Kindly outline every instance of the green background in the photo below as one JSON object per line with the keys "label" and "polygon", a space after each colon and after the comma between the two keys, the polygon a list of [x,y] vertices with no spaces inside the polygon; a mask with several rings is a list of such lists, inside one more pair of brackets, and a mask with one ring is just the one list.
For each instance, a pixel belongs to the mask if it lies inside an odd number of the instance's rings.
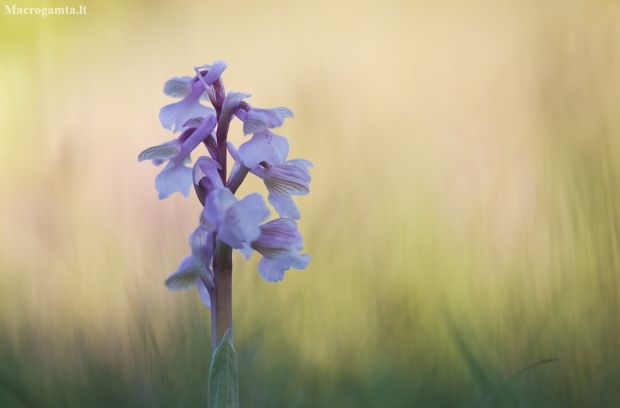
{"label": "green background", "polygon": [[[257,254],[249,261],[234,255],[235,340],[240,364],[240,405],[247,407],[615,407],[620,403],[620,2],[613,0],[329,1],[85,1],[86,16],[0,16],[0,407],[205,407],[210,350],[210,315],[194,293],[169,293],[162,283],[189,251],[188,236],[197,225],[200,203],[177,195],[159,202],[153,183],[159,168],[136,161],[139,151],[172,138],[158,122],[158,109],[173,101],[162,93],[163,82],[173,76],[192,75],[192,67],[221,59],[229,63],[223,77],[228,90],[251,92],[250,104],[259,107],[287,106],[296,116],[275,132],[290,138],[291,158],[302,157],[313,161],[311,195],[296,199],[303,216],[299,223],[312,262],[305,271],[290,270],[277,285],[262,281],[256,270]],[[17,7],[79,6],[72,3],[31,1]],[[238,122],[231,129],[230,139],[238,146],[244,139]],[[265,189],[255,180],[241,188],[241,195]]]}

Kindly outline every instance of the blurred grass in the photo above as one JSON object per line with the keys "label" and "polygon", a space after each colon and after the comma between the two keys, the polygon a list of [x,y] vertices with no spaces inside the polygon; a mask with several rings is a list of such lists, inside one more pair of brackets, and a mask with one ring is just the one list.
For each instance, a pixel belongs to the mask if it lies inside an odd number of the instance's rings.
{"label": "blurred grass", "polygon": [[[88,5],[89,15],[81,17],[2,16],[0,53],[0,300],[0,407],[179,407],[204,405],[209,361],[209,315],[194,294],[167,293],[162,281],[188,251],[187,238],[196,223],[199,203],[177,197],[158,202],[153,186],[156,168],[135,162],[140,150],[171,137],[157,122],[157,110],[168,101],[160,89],[167,77],[190,74],[192,66],[223,58],[229,65],[224,78],[229,90],[252,92],[256,107],[287,106],[297,115],[278,132],[291,138],[292,156],[314,161],[312,195],[298,200],[303,216],[300,225],[312,263],[306,271],[290,271],[279,285],[265,284],[256,273],[256,259],[235,258],[235,321],[242,407],[617,407],[620,396],[619,214],[620,140],[620,5],[614,1],[474,2],[269,2],[260,4],[109,2]],[[231,139],[238,145],[243,141],[237,124]],[[261,188],[255,180],[241,194]]]}

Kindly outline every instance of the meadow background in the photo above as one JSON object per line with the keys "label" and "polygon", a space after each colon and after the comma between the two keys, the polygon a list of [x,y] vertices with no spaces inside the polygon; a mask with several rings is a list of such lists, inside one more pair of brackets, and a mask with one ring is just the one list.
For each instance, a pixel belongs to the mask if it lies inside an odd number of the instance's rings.
{"label": "meadow background", "polygon": [[[302,212],[300,227],[312,262],[306,271],[291,270],[279,284],[264,283],[256,272],[257,255],[247,262],[237,254],[234,259],[235,340],[240,364],[241,406],[245,407],[616,407],[620,405],[620,2],[614,0],[491,0],[195,1],[85,1],[87,16],[0,16],[0,407],[205,407],[210,350],[210,316],[195,294],[167,292],[162,282],[189,250],[187,241],[201,209],[197,199],[174,196],[159,202],[153,182],[159,168],[136,161],[139,151],[172,138],[157,120],[160,107],[172,101],[162,93],[163,82],[172,76],[191,75],[193,66],[221,59],[229,63],[223,77],[228,90],[251,92],[250,104],[260,107],[288,106],[296,116],[275,132],[290,137],[291,156],[313,160],[311,195],[296,200]],[[75,6],[80,3],[30,0],[16,6]],[[231,140],[239,145],[244,138],[238,123],[232,127]],[[262,187],[256,182],[242,187],[242,195]]]}

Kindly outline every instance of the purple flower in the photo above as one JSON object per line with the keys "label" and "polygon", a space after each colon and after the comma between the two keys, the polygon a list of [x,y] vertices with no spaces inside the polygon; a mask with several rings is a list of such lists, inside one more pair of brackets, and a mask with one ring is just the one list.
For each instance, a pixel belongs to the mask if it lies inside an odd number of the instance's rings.
{"label": "purple flower", "polygon": [[220,77],[223,72],[227,67],[227,65],[224,61],[216,60],[212,65],[206,64],[199,67],[195,67],[195,72],[202,68],[208,69],[207,75],[201,75],[202,79],[199,79],[203,82],[209,87],[213,85]]}
{"label": "purple flower", "polygon": [[194,165],[193,176],[194,184],[198,185],[206,178],[205,182],[211,187],[210,190],[224,187],[217,171],[221,166],[218,162],[211,158],[206,156],[200,156]]}
{"label": "purple flower", "polygon": [[199,101],[205,90],[202,83],[197,81],[192,83],[190,93],[180,101],[165,106],[160,110],[159,117],[161,123],[163,127],[174,132],[180,131],[184,123],[193,118],[198,117],[205,117],[209,115],[215,115],[215,109],[201,105]]}
{"label": "purple flower", "polygon": [[300,213],[291,196],[294,195],[307,195],[309,192],[309,183],[311,178],[307,167],[311,167],[312,163],[306,160],[300,159],[293,159],[276,165],[264,164],[264,168],[263,179],[269,193],[268,200],[281,217],[289,217],[293,219],[300,219]]}
{"label": "purple flower", "polygon": [[[203,119],[193,133],[182,143],[179,154],[172,158],[171,161],[175,164],[179,164],[183,162],[196,147],[208,137],[209,137],[215,128],[217,120],[215,115],[210,115]],[[192,122],[197,119],[192,118]]]}
{"label": "purple flower", "polygon": [[256,193],[250,194],[238,202],[230,190],[226,188],[219,188],[210,192],[207,196],[202,214],[200,220],[201,226],[208,231],[217,231],[220,240],[234,248],[238,249],[243,248],[243,242],[249,243],[259,237],[260,233],[259,224],[269,216],[270,212],[265,205],[263,199],[260,194]]}
{"label": "purple flower", "polygon": [[193,172],[193,180],[195,189],[199,200],[204,207],[206,197],[210,191],[220,188],[225,188],[218,172],[218,169],[221,169],[221,165],[213,159],[205,156],[201,156],[194,165]]}
{"label": "purple flower", "polygon": [[231,155],[237,162],[241,161],[246,167],[250,168],[253,174],[263,179],[269,192],[268,200],[281,217],[288,217],[294,219],[300,219],[300,213],[291,196],[292,195],[305,195],[309,193],[309,183],[311,178],[307,168],[312,166],[311,162],[301,159],[296,159],[284,161],[288,153],[288,141],[283,137],[274,134],[267,130],[253,136],[251,140],[240,146],[239,151],[229,141],[228,148]]}
{"label": "purple flower", "polygon": [[288,141],[285,137],[277,135],[268,130],[264,130],[254,134],[250,140],[242,144],[239,148],[239,156],[246,167],[252,169],[259,165],[263,161],[275,164],[284,161],[289,151],[289,145]]}
{"label": "purple flower", "polygon": [[[251,94],[247,93],[238,92],[230,91],[226,96],[223,102],[222,109],[222,115],[231,118],[235,113],[238,109],[239,105],[243,99],[251,97]],[[229,121],[232,119],[228,119]]]}
{"label": "purple flower", "polygon": [[185,131],[179,138],[154,147],[148,148],[139,155],[138,161],[151,160],[155,163],[160,163],[167,159],[171,160],[166,166],[158,175],[155,180],[155,185],[156,189],[159,193],[159,198],[164,199],[177,191],[188,197],[192,183],[192,170],[184,165],[189,159],[189,154],[203,141],[210,136],[216,125],[216,118],[212,114],[200,121],[197,119],[191,119],[199,126],[195,129],[191,128]]}
{"label": "purple flower", "polygon": [[263,109],[253,108],[249,110],[245,116],[244,121],[243,131],[245,135],[250,134],[254,134],[262,131],[268,129],[281,126],[283,123],[285,118],[289,117],[293,117],[293,113],[289,109],[282,107],[270,109]]}
{"label": "purple flower", "polygon": [[[220,77],[223,72],[227,67],[226,63],[220,60],[216,60],[212,66],[207,64],[199,67],[194,67],[194,71],[196,72],[196,78],[202,83],[210,101],[215,106],[221,106],[224,100],[225,96],[223,84]],[[204,74],[199,69],[208,69],[208,73]]]}
{"label": "purple flower", "polygon": [[178,291],[187,290],[196,285],[201,300],[206,307],[211,307],[209,293],[207,287],[214,288],[214,284],[213,273],[210,266],[213,258],[213,234],[198,227],[190,237],[190,245],[192,249],[192,255],[183,259],[177,270],[170,275],[165,282],[167,288],[171,290]]}
{"label": "purple flower", "polygon": [[[214,309],[227,306],[226,299],[211,299],[210,294],[215,294],[214,268],[229,262],[230,247],[241,250],[247,258],[254,250],[263,255],[257,266],[261,277],[270,283],[282,280],[287,269],[305,269],[310,261],[310,255],[300,253],[304,243],[294,220],[301,216],[291,196],[309,194],[311,177],[308,169],[313,164],[303,159],[286,160],[290,149],[288,139],[271,132],[274,128],[282,126],[286,118],[294,116],[288,108],[258,109],[243,100],[251,94],[236,92],[226,92],[221,75],[227,67],[226,63],[218,60],[212,64],[194,67],[195,76],[173,77],[164,84],[164,94],[181,100],[160,108],[159,117],[162,126],[174,132],[181,132],[177,138],[146,149],[138,157],[138,161],[151,160],[156,166],[167,162],[155,179],[155,186],[161,200],[176,192],[188,196],[192,185],[203,207],[198,226],[190,237],[191,255],[183,259],[177,270],[166,279],[166,286],[171,290],[186,290],[196,285],[202,301],[209,308],[214,300]],[[262,179],[268,192],[268,199],[281,218],[264,223],[270,213],[262,196],[256,192],[238,200],[234,194],[245,179],[249,171]],[[253,135],[236,150],[228,140],[229,125],[235,116],[243,122],[243,133]],[[205,145],[211,157],[201,156],[191,168],[191,154],[201,143]],[[227,148],[236,163],[227,175]],[[216,238],[219,245],[227,244],[226,251],[219,251],[215,260]],[[212,107],[200,104],[202,99],[210,101]]]}
{"label": "purple flower", "polygon": [[268,200],[280,217],[287,217],[296,220],[302,218],[298,208],[290,195],[278,195],[268,194]]}
{"label": "purple flower", "polygon": [[184,76],[182,77],[174,77],[167,81],[164,85],[163,91],[166,95],[177,98],[181,98],[185,97],[190,93],[192,89],[192,85],[196,77]]}
{"label": "purple flower", "polygon": [[166,279],[165,284],[168,289],[174,291],[181,291],[190,289],[195,285],[199,294],[201,301],[207,308],[211,308],[210,295],[204,283],[198,275],[197,269],[195,267],[191,256],[188,256],[181,261],[179,268]]}
{"label": "purple flower", "polygon": [[174,139],[159,145],[148,148],[141,152],[138,158],[139,162],[146,160],[151,160],[155,165],[160,165],[166,160],[168,160],[175,156],[179,154],[181,150],[182,141],[178,138],[179,139]]}
{"label": "purple flower", "polygon": [[179,192],[188,198],[192,182],[192,169],[187,167],[183,163],[175,165],[171,160],[160,173],[155,177],[155,187],[159,194],[159,199],[165,199],[175,192]]}
{"label": "purple flower", "polygon": [[[291,268],[298,269],[305,269],[310,261],[310,256],[306,254],[299,254],[303,246],[303,240],[297,228],[297,224],[293,220],[286,218],[280,218],[264,224],[260,226],[260,236],[250,244],[250,248],[259,252],[263,257],[258,264],[258,269],[260,274],[263,279],[269,282],[276,282],[282,280],[284,276],[284,272]],[[247,259],[251,252],[246,245],[242,251]]]}
{"label": "purple flower", "polygon": [[263,179],[270,194],[277,195],[298,195],[303,196],[309,193],[309,183],[311,179],[310,174],[307,168],[312,166],[312,163],[306,160],[298,159],[294,159],[276,165],[272,165],[267,162],[263,165],[265,169]]}
{"label": "purple flower", "polygon": [[[185,122],[196,117],[205,117],[211,114],[215,116],[215,109],[201,105],[200,100],[205,93],[213,91],[212,85],[217,81],[226,67],[225,62],[217,60],[213,65],[206,65],[196,68],[197,76],[193,77],[175,77],[167,81],[164,86],[164,94],[174,97],[184,97],[181,101],[164,106],[160,111],[159,116],[160,121],[163,127],[174,132],[180,131]],[[208,70],[204,77],[202,73],[197,70],[200,68],[207,68]]]}

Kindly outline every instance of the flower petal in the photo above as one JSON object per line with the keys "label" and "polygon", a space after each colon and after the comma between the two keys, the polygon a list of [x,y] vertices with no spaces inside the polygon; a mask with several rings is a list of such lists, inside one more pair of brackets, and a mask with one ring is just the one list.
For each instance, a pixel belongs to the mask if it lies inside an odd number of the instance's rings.
{"label": "flower petal", "polygon": [[258,264],[258,270],[260,275],[265,281],[270,282],[277,282],[282,280],[284,276],[284,272],[291,267],[286,267],[286,263],[281,260],[275,260],[263,257]]}
{"label": "flower petal", "polygon": [[306,167],[313,167],[313,163],[307,160],[303,159],[293,159],[285,161],[287,165],[293,165],[301,168]]}
{"label": "flower petal", "polygon": [[194,166],[193,173],[193,179],[197,195],[201,203],[204,205],[206,197],[212,190],[224,188],[224,185],[218,172],[221,167],[220,164],[211,158],[204,156],[199,158]]}
{"label": "flower petal", "polygon": [[214,231],[218,229],[226,217],[227,210],[234,205],[237,201],[230,190],[223,188],[219,188],[210,192],[207,196],[204,208],[201,215],[200,223],[203,228],[209,231]]}
{"label": "flower petal", "polygon": [[227,67],[226,63],[220,60],[216,60],[213,64],[208,70],[207,74],[204,77],[205,82],[210,86],[214,84]]}
{"label": "flower petal", "polygon": [[201,124],[204,119],[203,117],[198,117],[194,118],[190,118],[181,126],[189,129],[190,128],[196,128]]}
{"label": "flower petal", "polygon": [[259,165],[250,170],[251,173],[262,179],[264,179],[265,175],[265,168]]}
{"label": "flower petal", "polygon": [[163,92],[167,95],[173,97],[181,98],[186,96],[190,93],[192,89],[192,85],[193,77],[184,76],[182,77],[174,77],[167,81],[164,85]]}
{"label": "flower petal", "polygon": [[159,199],[165,199],[177,190],[187,198],[189,195],[190,189],[192,185],[192,169],[185,166],[183,164],[175,165],[171,162],[155,177],[155,187],[159,194]]}
{"label": "flower petal", "polygon": [[309,255],[307,254],[301,254],[291,258],[291,267],[298,270],[302,270],[306,268],[309,263],[311,259]]}
{"label": "flower petal", "polygon": [[203,141],[209,136],[215,127],[217,122],[215,115],[210,115],[204,119],[198,127],[181,146],[181,150],[178,155],[171,160],[176,164],[180,163]]}
{"label": "flower petal", "polygon": [[152,160],[157,162],[167,160],[177,155],[181,150],[181,143],[177,138],[159,145],[148,148],[141,152],[138,158],[139,162],[146,160]]}
{"label": "flower petal", "polygon": [[286,159],[289,151],[289,145],[288,141],[285,137],[274,134],[267,129],[259,133],[255,133],[250,140],[241,145],[239,149],[239,154],[245,166],[251,169],[255,167],[263,161],[273,164],[278,164]]}
{"label": "flower petal", "polygon": [[238,108],[239,104],[243,99],[251,97],[251,94],[247,93],[236,92],[230,91],[226,96],[224,102],[222,106],[222,116],[230,117],[231,120]]}
{"label": "flower petal", "polygon": [[269,128],[280,127],[283,123],[285,118],[294,116],[288,108],[278,107],[279,108],[265,109],[254,108],[248,111],[245,117],[244,122],[243,131],[245,135],[259,132]]}
{"label": "flower petal", "polygon": [[227,142],[227,148],[231,156],[236,161],[240,161],[241,159],[238,151],[232,142],[228,141]]}
{"label": "flower petal", "polygon": [[280,217],[288,217],[294,219],[300,219],[300,213],[296,205],[291,196],[287,195],[274,195],[270,193],[268,196],[268,200],[274,208]]}
{"label": "flower petal", "polygon": [[301,236],[294,221],[286,218],[281,218],[271,221],[260,226],[261,233],[259,237],[251,243],[251,247],[259,252],[265,257],[272,259],[278,259],[287,256],[296,255],[299,250],[297,244],[301,240]]}
{"label": "flower petal", "polygon": [[199,227],[190,235],[190,243],[192,250],[192,257],[194,265],[198,275],[203,281],[213,285],[213,273],[211,269],[211,264],[213,256],[213,234]]}
{"label": "flower petal", "polygon": [[279,108],[274,108],[275,110],[279,110],[278,111],[283,118],[291,117],[292,118],[294,117],[293,113],[290,109],[283,107],[277,107]]}
{"label": "flower petal", "polygon": [[208,308],[211,308],[210,296],[208,291],[206,287],[202,281],[198,276],[195,281],[195,282],[202,304]]}
{"label": "flower petal", "polygon": [[242,121],[245,121],[245,119],[247,115],[247,111],[244,109],[239,109],[235,112],[235,116]]}
{"label": "flower petal", "polygon": [[204,92],[204,88],[201,82],[196,82],[192,84],[192,90],[185,98],[178,102],[167,105],[162,108],[159,113],[159,118],[163,127],[174,132],[180,131],[184,123],[193,118],[200,117],[205,117],[211,114],[215,116],[215,110],[211,108],[201,105],[199,102],[201,96]]}
{"label": "flower petal", "polygon": [[192,257],[188,256],[182,260],[177,270],[168,277],[165,282],[166,287],[170,290],[179,291],[190,289],[195,283],[197,276],[197,272]]}
{"label": "flower petal", "polygon": [[221,169],[223,167],[218,162],[211,158],[206,156],[201,156],[196,162],[195,164],[200,167],[203,171],[207,171],[208,168],[213,167],[217,169]]}
{"label": "flower petal", "polygon": [[259,261],[258,266],[259,273],[263,279],[269,282],[276,282],[282,280],[284,276],[284,272],[292,267],[295,269],[305,269],[310,261],[310,256],[306,254],[295,255],[277,259],[271,259],[264,257]]}
{"label": "flower petal", "polygon": [[242,254],[246,260],[249,259],[254,251],[249,244],[245,243],[243,243],[243,247],[241,248],[239,248],[239,250]]}
{"label": "flower petal", "polygon": [[264,182],[270,194],[277,195],[298,195],[302,196],[309,194],[309,187],[310,175],[305,167],[300,168],[294,165],[288,165],[286,162],[279,165],[269,166],[265,169]]}
{"label": "flower petal", "polygon": [[[221,166],[218,162],[211,158],[206,156],[200,156],[194,164],[193,173],[194,184],[198,184],[199,181],[204,177],[209,177],[213,175],[213,170],[217,175],[217,169],[221,169]],[[221,180],[218,174],[217,180],[219,180],[219,188],[223,187]]]}
{"label": "flower petal", "polygon": [[205,139],[204,143],[209,153],[214,160],[218,160],[218,148],[215,136],[216,135],[212,132],[210,136]]}
{"label": "flower petal", "polygon": [[270,212],[266,206],[261,195],[257,193],[253,193],[238,202],[227,210],[226,217],[221,224],[218,231],[218,237],[224,242],[234,248],[239,249],[243,248],[243,242],[249,243],[257,239],[260,235],[260,231],[259,224],[269,216]]}

